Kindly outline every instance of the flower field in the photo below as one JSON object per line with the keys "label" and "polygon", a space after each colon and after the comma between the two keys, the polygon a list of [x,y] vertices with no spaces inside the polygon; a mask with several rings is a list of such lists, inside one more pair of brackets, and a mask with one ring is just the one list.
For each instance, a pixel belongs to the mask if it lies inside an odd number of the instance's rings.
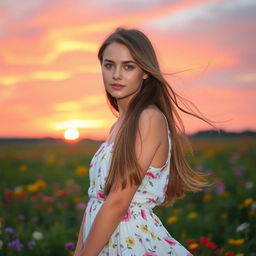
{"label": "flower field", "polygon": [[[86,206],[89,184],[88,169],[90,160],[99,146],[100,142],[82,141],[78,143],[68,143],[56,140],[12,141],[0,141],[0,255],[52,256],[59,255],[64,256],[73,254],[83,212]],[[194,157],[188,156],[188,160],[194,168],[209,174],[209,180],[215,184],[196,194],[190,193],[183,199],[176,202],[170,207],[157,207],[153,209],[173,237],[190,250],[193,255],[200,255],[251,256],[256,255],[256,182],[255,160],[256,154],[256,139],[248,137],[227,138],[219,138],[191,139],[194,150]]]}

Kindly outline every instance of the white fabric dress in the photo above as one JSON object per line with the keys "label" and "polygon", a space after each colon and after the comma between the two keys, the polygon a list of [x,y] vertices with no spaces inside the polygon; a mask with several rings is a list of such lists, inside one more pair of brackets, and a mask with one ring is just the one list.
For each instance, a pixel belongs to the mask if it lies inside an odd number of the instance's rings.
{"label": "white fabric dress", "polygon": [[[150,166],[147,171],[145,176],[137,190],[133,198],[126,214],[99,255],[102,256],[164,256],[168,255],[179,256],[192,256],[192,254],[188,251],[177,241],[171,236],[163,225],[160,219],[156,216],[152,210],[155,206],[161,204],[164,200],[168,182],[169,175],[171,147],[170,130],[168,129],[169,152],[167,161],[163,167],[157,168]],[[90,162],[89,172],[90,184],[88,191],[89,200],[85,210],[85,220],[83,230],[83,242],[84,244],[94,220],[105,199],[102,193],[109,169],[111,161],[112,151],[114,143],[109,144],[106,141],[102,143]]]}

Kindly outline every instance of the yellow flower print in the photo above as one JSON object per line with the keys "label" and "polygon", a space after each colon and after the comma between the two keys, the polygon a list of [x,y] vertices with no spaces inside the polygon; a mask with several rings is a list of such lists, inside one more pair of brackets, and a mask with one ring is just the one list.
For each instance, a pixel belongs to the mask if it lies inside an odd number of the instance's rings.
{"label": "yellow flower print", "polygon": [[133,237],[129,236],[128,236],[125,241],[126,241],[127,245],[127,246],[130,250],[133,246],[134,248],[135,242],[135,241]]}
{"label": "yellow flower print", "polygon": [[141,224],[140,227],[141,231],[145,233],[150,233],[150,231],[148,229],[147,225],[145,225]]}
{"label": "yellow flower print", "polygon": [[150,234],[153,240],[157,239],[156,238],[156,236],[154,232],[152,232],[154,231],[150,232]]}

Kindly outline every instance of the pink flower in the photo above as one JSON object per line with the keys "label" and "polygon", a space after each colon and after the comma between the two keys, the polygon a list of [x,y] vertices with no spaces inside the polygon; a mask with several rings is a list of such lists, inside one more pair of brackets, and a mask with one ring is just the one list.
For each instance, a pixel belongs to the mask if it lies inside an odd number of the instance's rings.
{"label": "pink flower", "polygon": [[128,209],[122,220],[122,221],[127,222],[129,221],[131,217],[130,208],[128,208]]}
{"label": "pink flower", "polygon": [[147,252],[142,255],[144,256],[158,256],[156,254],[149,252]]}
{"label": "pink flower", "polygon": [[106,198],[105,195],[104,195],[102,190],[98,190],[97,193],[97,197],[99,200],[103,200],[103,202]]}
{"label": "pink flower", "polygon": [[92,162],[89,166],[90,169],[93,165]]}
{"label": "pink flower", "polygon": [[174,240],[168,237],[164,237],[164,240],[171,245],[175,245],[176,243]]}
{"label": "pink flower", "polygon": [[194,256],[190,253],[187,253],[186,256]]}
{"label": "pink flower", "polygon": [[145,210],[141,209],[141,215],[143,219],[147,220],[146,213],[145,215]]}
{"label": "pink flower", "polygon": [[153,179],[156,179],[158,177],[156,175],[149,171],[147,171],[149,172],[145,173]]}
{"label": "pink flower", "polygon": [[86,205],[83,203],[79,203],[76,205],[76,209],[83,210],[81,209],[85,209]]}

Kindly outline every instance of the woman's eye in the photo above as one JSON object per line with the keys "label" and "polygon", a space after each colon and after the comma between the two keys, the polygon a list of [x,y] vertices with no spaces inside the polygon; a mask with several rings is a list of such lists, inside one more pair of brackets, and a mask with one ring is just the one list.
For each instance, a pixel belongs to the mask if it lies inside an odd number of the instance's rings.
{"label": "woman's eye", "polygon": [[104,65],[104,67],[109,68],[112,66],[110,65],[112,64],[108,63]]}
{"label": "woman's eye", "polygon": [[135,68],[131,65],[126,65],[126,69],[129,70],[131,70]]}

